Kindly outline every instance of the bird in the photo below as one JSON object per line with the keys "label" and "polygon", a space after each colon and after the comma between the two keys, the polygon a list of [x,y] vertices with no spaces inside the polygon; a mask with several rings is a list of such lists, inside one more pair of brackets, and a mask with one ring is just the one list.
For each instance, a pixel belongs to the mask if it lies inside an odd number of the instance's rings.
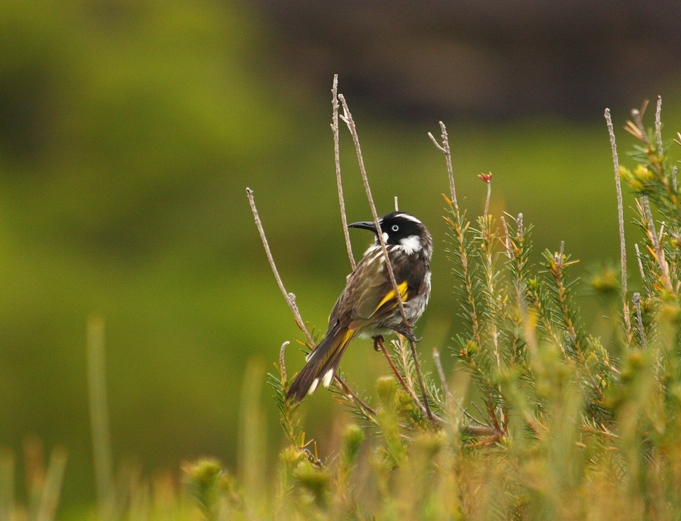
{"label": "bird", "polygon": [[320,383],[328,388],[333,379],[342,357],[349,343],[356,337],[373,338],[375,348],[385,334],[398,333],[415,342],[411,329],[426,309],[431,291],[431,273],[430,264],[433,248],[432,237],[424,224],[414,216],[403,211],[395,211],[382,216],[378,220],[409,326],[405,326],[395,291],[387,269],[383,249],[379,239],[377,227],[373,221],[352,222],[348,227],[369,230],[376,234],[375,239],[347,279],[346,284],[330,314],[328,328],[324,336],[315,349],[307,355],[306,364],[293,380],[287,392],[287,399],[296,404],[315,391]]}

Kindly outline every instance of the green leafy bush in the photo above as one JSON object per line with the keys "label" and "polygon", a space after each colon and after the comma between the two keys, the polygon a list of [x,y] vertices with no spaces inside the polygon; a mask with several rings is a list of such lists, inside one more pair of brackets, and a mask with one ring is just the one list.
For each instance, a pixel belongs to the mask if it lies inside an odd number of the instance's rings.
{"label": "green leafy bush", "polygon": [[[612,334],[607,344],[587,333],[575,302],[576,280],[569,271],[575,263],[564,251],[546,251],[537,266],[530,261],[532,228],[520,216],[493,216],[487,203],[482,216],[472,222],[457,202],[446,130],[442,124],[442,143],[433,140],[447,158],[451,191],[445,198],[449,256],[459,309],[464,326],[451,342],[450,352],[458,360],[454,374],[446,375],[435,351],[436,374],[422,373],[408,341],[400,336],[386,353],[395,375],[378,379],[373,397],[355,392],[339,374],[332,387],[335,399],[353,414],[357,422],[344,426],[338,451],[322,456],[303,430],[296,407],[284,398],[291,380],[284,365],[284,342],[276,372],[268,375],[285,437],[276,474],[269,474],[262,458],[264,442],[260,405],[261,367],[250,363],[242,398],[243,438],[240,471],[235,477],[213,458],[183,465],[185,493],[180,495],[170,480],[156,479],[151,492],[134,470],[111,484],[112,509],[99,508],[102,521],[117,518],[190,520],[199,515],[210,521],[253,519],[300,520],[369,519],[373,520],[526,519],[673,519],[681,512],[681,330],[681,203],[678,198],[677,171],[667,155],[672,144],[662,143],[659,103],[654,130],[646,131],[637,110],[626,128],[639,142],[631,156],[636,167],[620,167],[608,112],[621,222],[622,218],[621,179],[635,195],[641,239],[636,246],[640,291],[629,293],[623,227],[620,221],[622,252],[621,279],[609,267],[592,277],[591,288],[610,303]],[[59,451],[47,470],[37,464],[27,476],[33,500],[26,512],[14,503],[14,456],[0,452],[0,519],[34,518],[48,521],[53,518],[66,456]],[[293,296],[281,287],[311,350],[314,342],[296,308]],[[480,175],[490,200],[492,174]],[[353,131],[354,124],[345,106],[345,119]],[[259,227],[253,193],[248,192]]]}
{"label": "green leafy bush", "polygon": [[[339,453],[321,457],[301,428],[296,409],[284,399],[289,379],[281,357],[278,374],[269,375],[288,444],[281,452],[278,481],[272,499],[252,508],[277,519],[668,519],[681,510],[681,438],[679,414],[681,395],[681,349],[679,334],[681,271],[681,210],[675,173],[662,140],[658,112],[655,131],[645,131],[638,111],[626,128],[641,142],[632,155],[636,168],[619,167],[612,134],[616,174],[635,194],[642,239],[636,247],[641,290],[632,294],[608,269],[592,278],[592,288],[611,303],[613,336],[607,345],[587,333],[575,301],[575,279],[569,274],[574,261],[563,251],[546,251],[538,266],[530,263],[531,229],[520,215],[494,217],[487,208],[473,223],[458,205],[452,177],[445,218],[449,228],[448,251],[465,328],[452,340],[451,353],[458,361],[456,373],[447,377],[435,356],[439,375],[423,374],[427,396],[419,396],[417,367],[405,338],[393,341],[390,356],[396,375],[378,380],[375,403],[349,389],[342,375],[335,381],[335,399],[350,410],[361,424],[346,427]],[[439,148],[450,158],[445,126]],[[236,519],[249,509],[230,510]],[[491,191],[492,175],[481,177]],[[621,270],[626,282],[626,257]],[[429,403],[432,419],[423,405]]]}

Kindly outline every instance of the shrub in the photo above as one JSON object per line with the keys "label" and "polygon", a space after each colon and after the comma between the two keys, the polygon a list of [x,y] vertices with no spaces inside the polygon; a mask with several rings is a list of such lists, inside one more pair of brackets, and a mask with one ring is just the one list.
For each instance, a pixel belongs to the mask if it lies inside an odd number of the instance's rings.
{"label": "shrub", "polygon": [[[608,270],[592,278],[592,287],[619,310],[612,318],[614,336],[607,346],[586,331],[574,298],[576,280],[569,270],[575,262],[562,250],[545,252],[538,266],[530,263],[531,230],[521,215],[493,217],[487,204],[483,215],[472,222],[457,202],[446,128],[442,125],[442,143],[433,140],[447,158],[452,193],[445,197],[448,249],[464,328],[452,341],[451,351],[475,387],[471,392],[450,389],[436,352],[438,375],[422,374],[406,339],[393,340],[389,357],[396,376],[377,381],[377,404],[349,389],[341,374],[334,383],[335,398],[354,413],[362,426],[348,425],[339,455],[322,458],[315,453],[296,416],[296,408],[284,399],[289,380],[281,357],[279,374],[270,376],[288,445],[282,452],[276,498],[269,510],[276,519],[667,519],[681,510],[681,438],[679,414],[681,395],[681,355],[679,337],[681,270],[681,208],[676,177],[661,137],[659,102],[654,130],[644,130],[640,111],[634,111],[626,129],[640,142],[631,155],[635,168],[620,167],[608,111],[606,117],[610,131],[619,204],[622,251],[621,279]],[[631,294],[627,287],[620,178],[635,195],[641,239],[636,248],[642,290]],[[343,118],[352,132],[366,183],[356,131],[343,97]],[[487,185],[489,202],[492,174],[479,176]],[[425,393],[419,396],[418,378],[423,378]],[[295,301],[280,285],[295,313]],[[314,345],[308,334],[308,348]],[[365,432],[373,434],[367,443]]]}

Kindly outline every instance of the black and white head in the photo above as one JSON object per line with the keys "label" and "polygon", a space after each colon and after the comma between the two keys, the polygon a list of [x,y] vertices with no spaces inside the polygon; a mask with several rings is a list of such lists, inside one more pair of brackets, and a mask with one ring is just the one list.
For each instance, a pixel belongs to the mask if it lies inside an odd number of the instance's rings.
{"label": "black and white head", "polygon": [[[420,220],[410,214],[401,211],[397,211],[385,215],[380,218],[379,222],[385,243],[388,247],[399,248],[406,254],[410,255],[420,253],[429,260],[432,254],[432,239],[430,234],[427,229]],[[377,233],[375,223],[370,221],[351,223],[349,227],[367,229]],[[377,236],[373,247],[380,244]]]}

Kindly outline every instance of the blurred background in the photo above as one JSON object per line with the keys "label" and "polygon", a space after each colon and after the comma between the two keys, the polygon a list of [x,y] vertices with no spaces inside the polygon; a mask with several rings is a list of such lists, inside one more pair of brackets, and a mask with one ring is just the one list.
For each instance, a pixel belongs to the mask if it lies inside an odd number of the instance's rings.
{"label": "blurred background", "polygon": [[[341,2],[262,0],[251,2],[192,0],[4,0],[0,5],[0,444],[19,454],[26,435],[37,435],[48,448],[60,444],[69,450],[61,513],[65,518],[87,509],[94,499],[85,351],[87,318],[96,313],[106,320],[107,386],[114,462],[137,460],[148,474],[178,467],[183,460],[209,454],[236,466],[241,387],[248,360],[271,372],[283,340],[293,341],[287,355],[290,373],[303,366],[298,332],[270,271],[244,193],[251,186],[282,276],[311,329],[320,335],[349,270],[338,212],[331,130],[331,84],[335,72],[355,118],[379,214],[391,211],[395,195],[401,207],[426,222],[435,238],[433,299],[417,330],[427,359],[433,347],[446,348],[457,329],[453,279],[446,259],[442,193],[449,191],[444,159],[427,138],[429,130],[439,136],[438,119],[448,124],[460,201],[473,218],[482,210],[486,190],[476,174],[493,171],[493,213],[524,213],[526,223],[534,223],[535,262],[544,249],[558,250],[561,240],[580,263],[575,272],[588,280],[590,268],[619,260],[613,167],[603,111],[612,108],[622,163],[633,141],[621,130],[631,107],[651,98],[647,122],[651,126],[655,99],[662,94],[665,139],[681,129],[679,4],[671,2],[521,1],[508,5],[497,1]],[[345,413],[322,390],[300,408],[322,451],[330,447]],[[341,145],[348,218],[353,221],[371,218],[348,133],[342,128]],[[355,387],[367,390],[387,367],[367,342],[356,341],[342,363]],[[270,389],[263,387],[271,464],[282,441]],[[583,306],[591,311],[593,333],[607,335],[607,314],[584,289]],[[372,237],[353,229],[355,256],[359,257]],[[637,233],[629,226],[630,248]]]}

